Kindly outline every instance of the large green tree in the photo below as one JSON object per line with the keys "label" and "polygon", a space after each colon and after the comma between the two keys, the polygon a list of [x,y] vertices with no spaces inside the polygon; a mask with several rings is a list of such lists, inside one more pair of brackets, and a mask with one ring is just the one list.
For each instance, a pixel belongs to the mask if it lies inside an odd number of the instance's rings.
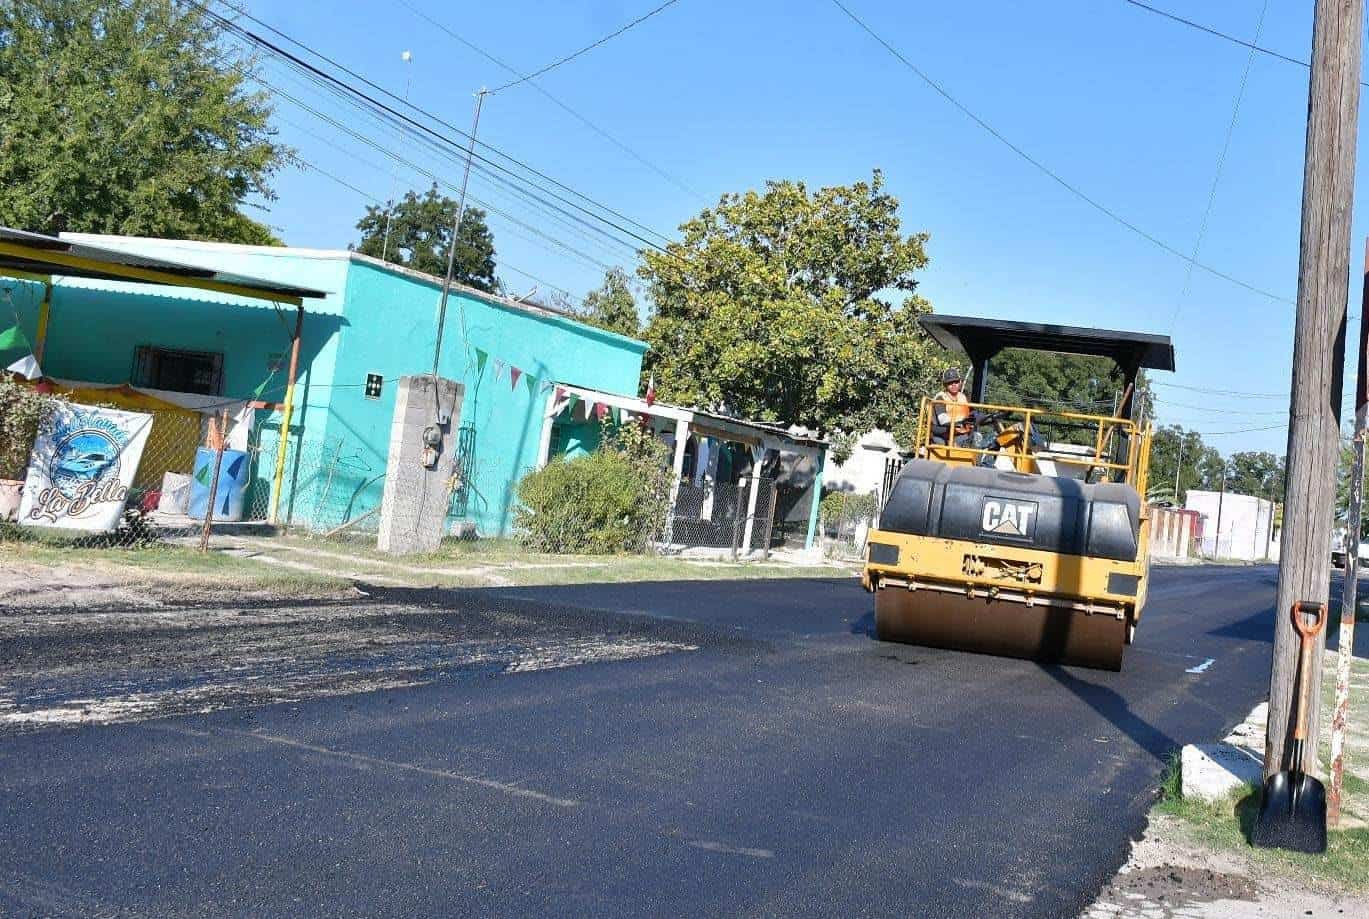
{"label": "large green tree", "polygon": [[[1176,424],[1157,428],[1152,436],[1148,497],[1154,500],[1165,500],[1183,504],[1190,489],[1214,490],[1220,487],[1226,462],[1216,449],[1204,443],[1200,433],[1186,430]],[[1178,487],[1176,492],[1176,467]]]}
{"label": "large green tree", "polygon": [[801,426],[826,434],[849,435],[877,427],[906,432],[914,422],[919,397],[933,391],[944,359],[918,327],[915,317],[930,308],[916,293],[914,273],[927,265],[926,233],[902,234],[895,198],[884,191],[882,174],[876,170],[871,180],[810,191],[801,181],[771,181],[761,190],[728,195],[681,226],[682,239],[661,251],[644,251],[639,275],[647,284],[655,310],[645,334],[651,348],[645,361],[663,399],[725,410],[748,417]]}
{"label": "large green tree", "polygon": [[1123,377],[1115,363],[1107,358],[1055,353],[1021,349],[1005,349],[990,361],[985,400],[993,404],[1037,406],[1086,414],[1110,414],[1123,389]]}
{"label": "large green tree", "polygon": [[1278,503],[1284,500],[1284,460],[1274,454],[1266,451],[1244,451],[1233,454],[1228,461],[1226,487],[1227,491],[1267,499]]}
{"label": "large green tree", "polygon": [[267,228],[242,213],[247,199],[272,200],[268,179],[287,159],[290,151],[275,142],[268,120],[271,109],[264,94],[246,90],[243,73],[224,58],[216,29],[198,7],[165,0],[3,0],[0,4],[0,224],[45,231],[56,213],[70,230],[253,243],[275,242]]}
{"label": "large green tree", "polygon": [[[457,200],[440,194],[435,183],[422,197],[412,190],[400,201],[386,207],[370,206],[356,226],[362,237],[355,247],[361,253],[438,277],[445,277],[449,249],[458,208]],[[495,274],[495,251],[493,239],[481,209],[467,207],[462,217],[460,236],[456,247],[453,274],[454,281],[491,293],[500,289]]]}
{"label": "large green tree", "polygon": [[629,278],[621,268],[614,268],[606,272],[602,286],[584,296],[580,317],[586,322],[600,328],[630,337],[640,335],[641,325],[635,299],[629,287]]}

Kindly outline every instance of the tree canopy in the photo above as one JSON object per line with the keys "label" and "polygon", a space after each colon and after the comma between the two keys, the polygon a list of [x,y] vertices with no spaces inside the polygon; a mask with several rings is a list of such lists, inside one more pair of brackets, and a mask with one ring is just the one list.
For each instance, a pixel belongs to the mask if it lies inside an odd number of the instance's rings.
{"label": "tree canopy", "polygon": [[[435,183],[422,197],[410,190],[399,203],[391,202],[387,207],[369,206],[355,228],[362,234],[355,251],[438,277],[445,277],[448,253],[458,209],[458,201],[439,193]],[[495,251],[493,238],[481,209],[467,207],[462,218],[461,233],[455,252],[453,275],[454,281],[491,293],[498,292],[499,284],[495,276]],[[388,217],[388,245],[386,239]]]}
{"label": "tree canopy", "polygon": [[825,434],[855,434],[877,427],[905,432],[914,423],[919,397],[935,391],[936,377],[947,361],[916,324],[916,317],[931,308],[916,292],[915,272],[927,266],[926,233],[902,234],[895,198],[884,191],[882,174],[876,170],[870,180],[810,191],[801,181],[770,181],[763,189],[728,195],[681,226],[682,239],[660,251],[644,250],[639,275],[647,284],[655,310],[645,334],[651,348],[645,361],[663,399],[725,410],[748,417],[801,426]]}
{"label": "tree canopy", "polygon": [[579,315],[583,321],[600,328],[634,338],[641,334],[641,325],[635,299],[629,287],[629,277],[620,267],[607,271],[601,287],[585,295]]}
{"label": "tree canopy", "polygon": [[265,94],[246,90],[244,72],[223,57],[216,30],[201,9],[169,0],[8,0],[0,5],[0,224],[47,231],[53,215],[63,215],[68,230],[261,244],[277,242],[266,227],[241,212],[250,196],[266,201],[274,197],[267,181],[291,155],[275,139],[268,121],[271,111]]}
{"label": "tree canopy", "polygon": [[1108,358],[1009,348],[996,355],[990,362],[985,400],[993,404],[1036,406],[1088,414],[1110,414],[1123,388],[1123,378],[1120,369]]}

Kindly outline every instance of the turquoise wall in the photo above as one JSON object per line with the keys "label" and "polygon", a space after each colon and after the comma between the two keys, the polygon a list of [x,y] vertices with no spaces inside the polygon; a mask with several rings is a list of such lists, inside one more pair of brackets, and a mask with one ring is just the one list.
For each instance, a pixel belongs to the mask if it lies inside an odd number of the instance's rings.
{"label": "turquoise wall", "polygon": [[[91,243],[326,292],[323,300],[307,300],[292,435],[292,456],[282,501],[283,518],[327,528],[377,504],[383,484],[396,385],[400,376],[431,372],[440,282],[343,253],[89,236]],[[457,452],[469,473],[453,501],[452,517],[472,521],[484,536],[509,532],[517,480],[536,463],[544,408],[551,394],[539,384],[551,380],[635,396],[645,344],[573,321],[458,290],[449,299],[440,373],[465,384]],[[48,375],[114,385],[129,381],[136,347],[146,345],[224,353],[224,398],[246,399],[265,378],[272,354],[287,357],[295,310],[285,305],[279,314],[267,303],[208,292],[72,279],[57,282],[43,367]],[[263,459],[252,487],[266,488],[279,434],[280,417],[258,412]],[[27,333],[33,337],[41,286],[14,281],[12,295]],[[576,430],[571,449],[593,448],[597,425]],[[380,399],[366,399],[363,386],[369,372],[385,378]],[[283,400],[285,373],[282,368],[263,395],[267,401]],[[510,366],[532,375],[538,385],[510,384]],[[476,348],[489,355],[483,369],[478,367]]]}
{"label": "turquoise wall", "polygon": [[[114,385],[131,381],[135,348],[145,345],[223,353],[223,396],[226,401],[247,399],[269,377],[271,360],[279,357],[281,365],[261,395],[267,401],[283,401],[296,308],[284,303],[278,311],[268,302],[205,291],[59,277],[55,282],[42,368],[47,376]],[[96,244],[221,270],[271,279],[325,292],[327,297],[307,301],[291,429],[291,450],[308,452],[324,435],[332,391],[330,387],[340,332],[345,324],[342,301],[346,276],[346,256],[325,259],[295,254],[290,250],[221,246],[191,248],[176,241],[134,239],[114,240],[97,237]],[[280,431],[280,413],[257,412],[263,461],[254,472],[253,489],[267,489]],[[23,296],[16,290],[14,295],[26,333],[34,341],[42,284],[31,284]],[[291,481],[282,499],[289,504]],[[296,477],[292,483],[297,490],[305,486]]]}
{"label": "turquoise wall", "polygon": [[[509,532],[516,482],[536,464],[544,409],[551,394],[540,385],[545,381],[572,383],[624,394],[636,394],[645,344],[557,316],[540,313],[454,290],[448,304],[440,373],[465,384],[459,454],[469,476],[453,501],[452,516],[474,522],[482,536]],[[354,456],[353,488],[359,486],[370,468],[383,472],[398,377],[431,371],[440,284],[356,259],[350,264],[344,314],[347,326],[340,340],[327,440],[345,442],[344,455]],[[362,386],[368,373],[379,373],[386,379],[380,400],[366,400]],[[512,386],[509,369],[512,365],[533,376],[537,385],[530,390],[524,379]],[[489,355],[482,370],[478,365],[477,348]],[[351,499],[363,507],[370,499]]]}

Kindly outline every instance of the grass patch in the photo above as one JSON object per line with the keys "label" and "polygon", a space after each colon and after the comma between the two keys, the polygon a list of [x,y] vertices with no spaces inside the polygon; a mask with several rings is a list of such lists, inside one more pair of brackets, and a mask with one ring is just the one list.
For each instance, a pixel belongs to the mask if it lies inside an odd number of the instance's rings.
{"label": "grass patch", "polygon": [[196,588],[234,590],[263,590],[284,595],[307,595],[339,591],[350,586],[349,580],[325,574],[271,567],[251,560],[214,551],[202,552],[189,547],[160,544],[129,548],[111,547],[85,547],[42,540],[0,541],[0,556],[55,568],[67,566],[121,575],[138,574],[143,583],[192,586]]}
{"label": "grass patch", "polygon": [[[1265,880],[1280,876],[1328,884],[1356,893],[1369,891],[1369,829],[1332,830],[1328,835],[1328,853],[1318,856],[1254,847],[1248,841],[1259,811],[1262,789],[1254,785],[1245,786],[1223,801],[1210,803],[1181,796],[1179,756],[1176,752],[1169,761],[1161,781],[1160,796],[1153,812],[1178,818],[1193,841],[1215,849],[1241,852],[1251,859]],[[1369,789],[1369,782],[1347,773],[1345,785],[1348,796]]]}

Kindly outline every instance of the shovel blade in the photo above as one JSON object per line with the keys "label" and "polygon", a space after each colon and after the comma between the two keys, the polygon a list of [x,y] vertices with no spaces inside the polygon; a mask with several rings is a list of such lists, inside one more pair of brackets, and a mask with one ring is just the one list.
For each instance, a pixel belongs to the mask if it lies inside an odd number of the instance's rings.
{"label": "shovel blade", "polygon": [[1262,804],[1251,837],[1252,844],[1259,847],[1284,849],[1312,854],[1325,853],[1327,846],[1327,814],[1325,790],[1322,782],[1305,774],[1282,771],[1269,778],[1265,784]]}

